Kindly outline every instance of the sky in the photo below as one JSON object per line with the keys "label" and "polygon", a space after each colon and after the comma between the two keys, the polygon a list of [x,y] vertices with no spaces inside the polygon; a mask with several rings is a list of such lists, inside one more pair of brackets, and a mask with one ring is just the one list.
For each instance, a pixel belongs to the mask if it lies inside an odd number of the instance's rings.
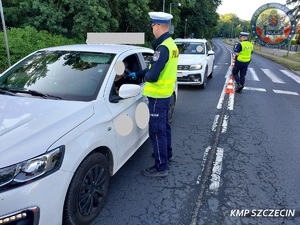
{"label": "sky", "polygon": [[267,3],[279,3],[284,5],[286,2],[286,0],[222,0],[222,5],[219,6],[217,12],[220,14],[227,14],[232,13],[237,15],[240,19],[247,20],[251,20],[252,16],[257,9],[261,6]]}

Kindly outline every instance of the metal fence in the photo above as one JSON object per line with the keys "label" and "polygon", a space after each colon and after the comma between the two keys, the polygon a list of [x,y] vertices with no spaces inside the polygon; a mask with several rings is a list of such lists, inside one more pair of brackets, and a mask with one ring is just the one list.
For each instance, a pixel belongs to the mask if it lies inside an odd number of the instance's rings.
{"label": "metal fence", "polygon": [[300,45],[286,45],[284,46],[283,46],[279,49],[295,52],[300,52]]}

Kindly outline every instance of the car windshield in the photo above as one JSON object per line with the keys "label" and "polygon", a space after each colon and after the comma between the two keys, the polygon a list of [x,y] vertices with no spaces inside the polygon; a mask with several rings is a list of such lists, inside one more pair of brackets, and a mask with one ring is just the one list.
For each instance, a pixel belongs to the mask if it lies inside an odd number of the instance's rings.
{"label": "car windshield", "polygon": [[96,98],[109,67],[115,55],[106,53],[75,52],[69,51],[38,51],[20,62],[1,75],[0,80],[0,88],[9,91],[17,93],[19,89],[21,93],[27,93],[23,91],[33,91],[41,93],[45,95],[54,96],[58,99],[84,101],[90,101]]}
{"label": "car windshield", "polygon": [[179,50],[179,54],[205,54],[205,52],[204,43],[198,42],[177,42],[176,44]]}

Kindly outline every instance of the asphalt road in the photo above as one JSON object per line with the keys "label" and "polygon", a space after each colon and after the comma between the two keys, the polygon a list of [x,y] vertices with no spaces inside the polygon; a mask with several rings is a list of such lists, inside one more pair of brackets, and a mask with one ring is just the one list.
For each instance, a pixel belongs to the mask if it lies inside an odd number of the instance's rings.
{"label": "asphalt road", "polygon": [[213,78],[208,80],[208,84],[205,90],[194,87],[183,86],[179,88],[179,94],[172,125],[174,154],[175,160],[170,166],[169,176],[165,178],[148,178],[141,175],[141,170],[154,164],[154,160],[151,156],[151,144],[149,139],[117,173],[111,180],[108,198],[105,205],[97,218],[91,225],[196,225],[205,224],[209,225],[232,224],[300,224],[300,150],[299,128],[300,120],[300,77],[283,67],[258,55],[254,55],[247,74],[246,87],[242,94],[223,94],[230,74],[230,52],[233,46],[227,46],[218,40],[214,40],[216,60]]}

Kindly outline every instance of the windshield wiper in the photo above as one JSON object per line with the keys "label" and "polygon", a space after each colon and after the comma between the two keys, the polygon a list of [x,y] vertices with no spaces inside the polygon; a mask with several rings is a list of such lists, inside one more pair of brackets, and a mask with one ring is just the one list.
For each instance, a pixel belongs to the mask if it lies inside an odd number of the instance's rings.
{"label": "windshield wiper", "polygon": [[4,88],[0,88],[0,94],[11,95],[12,96],[16,96],[16,94],[10,91],[9,90],[9,89]]}
{"label": "windshield wiper", "polygon": [[48,98],[55,99],[61,99],[61,97],[56,96],[47,94],[34,90],[24,90],[14,89],[9,90],[12,92],[19,93],[24,93],[29,94],[33,96],[37,96],[42,97],[46,99]]}

